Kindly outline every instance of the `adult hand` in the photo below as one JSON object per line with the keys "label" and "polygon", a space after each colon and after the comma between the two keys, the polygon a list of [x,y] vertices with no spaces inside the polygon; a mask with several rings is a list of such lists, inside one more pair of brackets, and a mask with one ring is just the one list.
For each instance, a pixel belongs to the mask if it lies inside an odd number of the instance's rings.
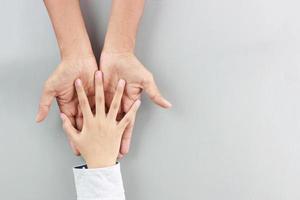
{"label": "adult hand", "polygon": [[[104,75],[104,85],[105,95],[107,106],[109,106],[112,101],[118,82],[118,80],[122,79],[126,81],[126,84],[124,94],[122,98],[122,107],[121,111],[127,113],[132,105],[136,100],[140,98],[142,90],[146,90],[145,91],[153,102],[160,106],[164,108],[170,108],[171,104],[161,95],[152,75],[138,60],[133,53],[112,53],[102,52],[100,60],[100,68]],[[122,138],[122,142],[120,150],[121,157],[128,153],[130,144],[131,138],[134,122],[134,118],[125,130]]]}
{"label": "adult hand", "polygon": [[[56,97],[60,112],[64,113],[69,119],[73,125],[77,125],[77,128],[81,129],[82,125],[82,115],[79,111],[78,100],[75,90],[74,85],[74,81],[79,78],[81,80],[88,97],[94,97],[94,83],[93,85],[94,75],[95,72],[98,68],[94,56],[85,58],[77,59],[66,59],[62,61],[52,75],[47,80],[44,85],[43,92],[40,101],[38,113],[36,117],[36,121],[39,122],[43,121],[47,116],[51,106],[52,101]],[[76,155],[81,154],[71,142],[71,147]]]}

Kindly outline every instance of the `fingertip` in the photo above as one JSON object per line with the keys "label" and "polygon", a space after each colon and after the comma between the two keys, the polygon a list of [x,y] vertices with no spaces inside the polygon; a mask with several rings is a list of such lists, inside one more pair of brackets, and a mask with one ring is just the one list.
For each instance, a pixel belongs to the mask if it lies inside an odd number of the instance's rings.
{"label": "fingertip", "polygon": [[120,79],[118,84],[120,85],[118,86],[124,87],[126,82],[124,81],[126,80]]}
{"label": "fingertip", "polygon": [[42,122],[46,117],[47,116],[47,112],[45,113],[44,114],[42,110],[39,110],[36,116],[35,121],[38,123]]}
{"label": "fingertip", "polygon": [[164,108],[168,109],[172,107],[172,104],[168,101],[165,99],[163,97],[160,101],[156,102],[157,104]]}
{"label": "fingertip", "polygon": [[122,143],[120,154],[124,156],[125,155],[129,153],[129,143],[123,143],[125,144]]}
{"label": "fingertip", "polygon": [[96,71],[95,76],[97,78],[100,80],[102,77],[102,72],[100,71]]}
{"label": "fingertip", "polygon": [[82,83],[80,79],[76,79],[75,84],[77,86],[81,86]]}
{"label": "fingertip", "polygon": [[136,107],[139,108],[141,104],[141,100],[140,99],[136,100],[135,104],[136,102]]}
{"label": "fingertip", "polygon": [[118,158],[119,159],[121,159],[125,156],[123,154],[119,153]]}
{"label": "fingertip", "polygon": [[35,122],[37,122],[38,123],[42,121],[42,119],[39,113],[36,115]]}
{"label": "fingertip", "polygon": [[172,106],[172,105],[169,101],[165,100],[165,108],[171,108]]}

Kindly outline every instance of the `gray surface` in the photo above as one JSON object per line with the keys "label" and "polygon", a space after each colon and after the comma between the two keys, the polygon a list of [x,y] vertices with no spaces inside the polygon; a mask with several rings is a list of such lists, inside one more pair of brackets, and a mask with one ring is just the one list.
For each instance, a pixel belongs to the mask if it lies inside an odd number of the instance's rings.
{"label": "gray surface", "polygon": [[[134,138],[130,154],[122,163],[125,186],[128,200],[180,200],[184,199],[227,200],[300,200],[300,147],[299,143],[300,95],[300,67],[299,46],[300,24],[299,1],[259,0],[248,1],[244,0],[215,1],[193,0],[184,1],[166,0],[148,0],[137,43],[137,54],[144,64],[153,72],[164,95],[170,99],[175,106],[171,111],[165,111],[156,107],[145,99],[137,120]],[[33,123],[43,82],[59,62],[58,50],[53,32],[42,1],[26,0],[11,1],[3,0],[0,9],[0,22],[1,26],[0,41],[1,46],[0,59],[0,155],[1,159],[0,182],[1,199],[14,200],[74,200],[75,196],[71,166],[82,162],[77,158],[73,157],[61,128],[57,108],[54,104],[48,119],[41,125]],[[110,1],[90,1],[84,3],[83,8],[95,49],[101,46],[108,17]]]}

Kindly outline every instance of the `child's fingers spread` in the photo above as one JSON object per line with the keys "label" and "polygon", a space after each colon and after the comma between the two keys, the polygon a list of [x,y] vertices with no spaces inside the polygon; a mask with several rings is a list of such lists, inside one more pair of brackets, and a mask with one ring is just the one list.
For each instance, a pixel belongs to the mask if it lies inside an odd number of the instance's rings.
{"label": "child's fingers spread", "polygon": [[77,135],[78,133],[76,129],[75,129],[71,123],[71,122],[65,114],[61,113],[60,117],[61,117],[63,124],[63,128],[66,133],[68,136],[72,141],[76,140]]}
{"label": "child's fingers spread", "polygon": [[116,119],[121,102],[122,96],[124,91],[125,81],[121,79],[122,80],[119,80],[117,88],[111,104],[110,107],[108,114],[108,117],[114,119]]}
{"label": "child's fingers spread", "polygon": [[132,106],[129,111],[119,123],[119,127],[122,129],[125,129],[130,122],[133,121],[137,112],[139,107],[140,107],[141,101],[139,100],[137,100]]}
{"label": "child's fingers spread", "polygon": [[105,116],[105,100],[103,86],[103,82],[102,73],[101,71],[97,71],[95,74],[95,93],[96,111],[96,115],[103,116]]}
{"label": "child's fingers spread", "polygon": [[76,92],[77,92],[78,99],[82,113],[84,118],[89,118],[93,116],[90,108],[88,99],[86,95],[80,79],[77,79],[75,83]]}

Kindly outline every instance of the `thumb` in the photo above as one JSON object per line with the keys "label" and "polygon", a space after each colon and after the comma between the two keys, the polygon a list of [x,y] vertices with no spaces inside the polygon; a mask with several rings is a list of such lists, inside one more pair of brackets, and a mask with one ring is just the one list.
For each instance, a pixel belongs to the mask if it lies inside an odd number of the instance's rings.
{"label": "thumb", "polygon": [[160,106],[164,108],[168,108],[172,107],[172,104],[168,101],[161,95],[152,75],[150,75],[149,78],[146,79],[143,84],[143,87],[145,91],[153,102]]}
{"label": "thumb", "polygon": [[44,87],[40,101],[39,106],[38,112],[36,116],[36,122],[40,122],[44,120],[47,116],[51,106],[51,102],[52,102],[55,96],[53,91],[52,93],[48,86],[44,86]]}

